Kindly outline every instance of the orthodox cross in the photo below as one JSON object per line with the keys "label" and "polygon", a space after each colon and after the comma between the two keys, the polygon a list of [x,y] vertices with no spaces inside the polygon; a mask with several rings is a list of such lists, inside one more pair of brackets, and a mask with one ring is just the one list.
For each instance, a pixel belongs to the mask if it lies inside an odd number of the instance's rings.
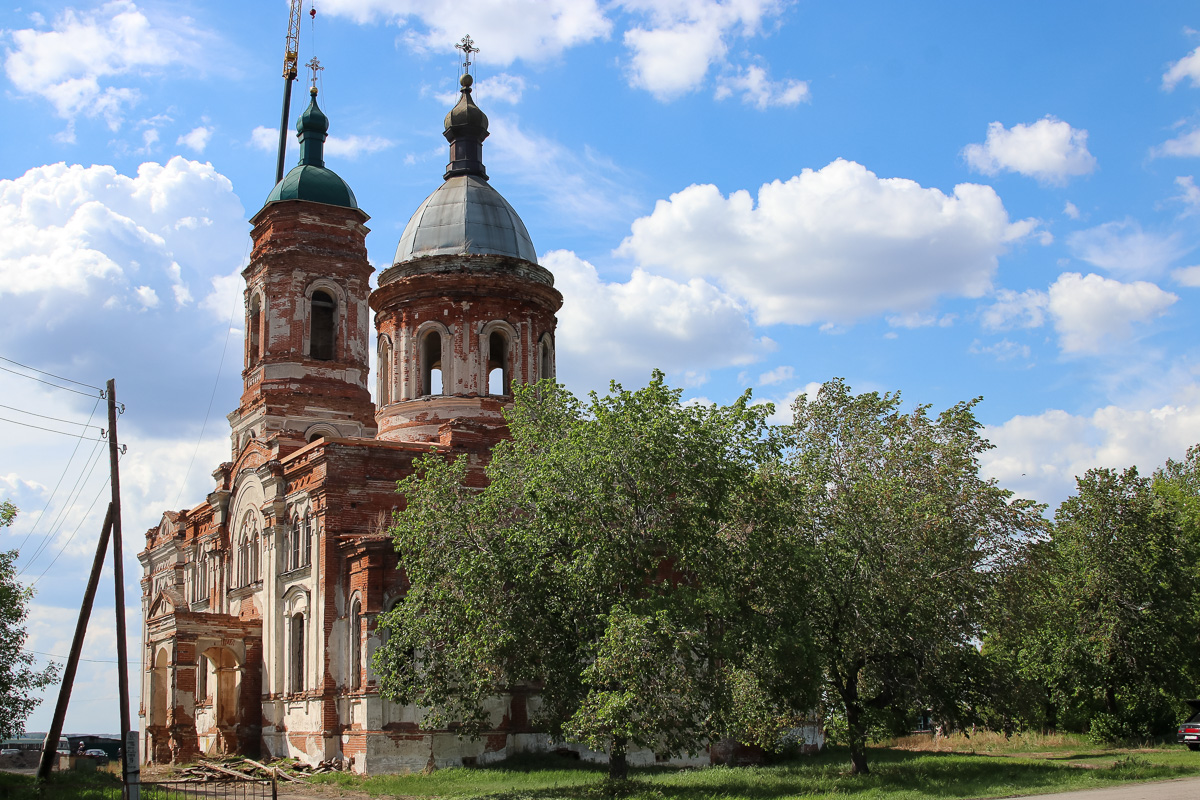
{"label": "orthodox cross", "polygon": [[319,61],[315,56],[304,65],[311,70],[311,87],[316,88],[318,77],[318,72],[324,70],[324,67],[320,65]]}
{"label": "orthodox cross", "polygon": [[474,46],[474,42],[468,34],[459,43],[455,45],[455,49],[462,51],[464,55],[464,59],[463,66],[465,74],[469,74],[469,69],[473,62],[471,59],[472,54],[479,52],[479,49]]}

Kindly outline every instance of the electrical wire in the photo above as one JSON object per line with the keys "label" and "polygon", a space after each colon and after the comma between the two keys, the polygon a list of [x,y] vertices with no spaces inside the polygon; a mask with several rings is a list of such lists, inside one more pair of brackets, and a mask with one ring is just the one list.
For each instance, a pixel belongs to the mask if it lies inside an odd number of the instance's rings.
{"label": "electrical wire", "polygon": [[2,356],[0,356],[0,360],[56,379],[99,391],[104,391],[99,387],[95,386],[68,378],[60,376],[26,365],[20,363]]}
{"label": "electrical wire", "polygon": [[[87,469],[86,476],[82,470],[80,475],[59,512],[49,531],[43,535],[42,541],[31,557],[26,562],[18,573],[18,577],[30,569],[35,561],[46,549],[54,538],[61,530],[67,511],[75,505],[86,481],[90,478],[96,466],[100,461],[100,451],[99,442],[89,457],[91,464]],[[90,506],[87,513],[91,511]]]}
{"label": "electrical wire", "polygon": [[35,580],[30,583],[29,588],[34,588],[53,566],[74,538],[82,526],[84,521],[89,517],[98,500],[105,488],[109,487],[110,479],[106,478],[105,482],[100,488],[88,509],[83,516],[75,529],[67,539],[43,572]]}
{"label": "electrical wire", "polygon": [[[68,461],[61,474],[45,505],[25,535],[18,549],[23,549],[30,536],[34,533],[46,514],[64,479],[68,473],[82,443],[83,439],[77,440]],[[100,403],[100,398],[97,398],[89,415],[88,426],[90,426],[91,422]]]}
{"label": "electrical wire", "polygon": [[57,430],[5,418],[0,417],[0,422],[4,422],[46,432],[50,432],[75,438],[82,439],[86,441],[105,441],[99,438],[95,439],[89,438],[82,434],[76,434]]}
{"label": "electrical wire", "polygon": [[[1,370],[50,386],[54,388],[88,397],[95,397],[95,394],[84,392],[74,389],[57,385],[45,380],[19,372],[15,370],[8,369],[7,367],[0,367]],[[98,393],[99,391],[103,397],[103,391],[97,387],[94,387]],[[50,373],[42,373],[46,375]],[[69,379],[61,379],[65,381]],[[7,361],[9,359],[3,359]]]}
{"label": "electrical wire", "polygon": [[[31,654],[39,655],[51,658],[66,660],[70,657],[33,650],[25,649],[24,652]],[[116,660],[98,659],[91,659],[81,657],[77,660],[94,663],[106,663],[117,664],[121,662]]]}
{"label": "electrical wire", "polygon": [[35,413],[11,406],[0,404],[0,408],[2,408],[42,419],[44,419],[82,427],[91,427],[91,423],[90,418],[87,423],[83,423]]}

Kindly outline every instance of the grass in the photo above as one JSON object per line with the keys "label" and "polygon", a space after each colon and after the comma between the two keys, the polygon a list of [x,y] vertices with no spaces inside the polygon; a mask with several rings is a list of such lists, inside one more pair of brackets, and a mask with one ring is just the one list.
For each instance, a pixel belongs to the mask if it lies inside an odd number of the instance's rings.
{"label": "grass", "polygon": [[1062,741],[1023,741],[991,744],[993,752],[964,752],[906,749],[898,746],[870,748],[871,775],[850,776],[847,750],[834,747],[819,755],[761,767],[685,769],[656,767],[631,770],[632,779],[617,785],[606,780],[606,768],[553,756],[521,757],[492,766],[444,769],[428,774],[361,776],[339,773],[313,777],[315,782],[374,795],[502,800],[665,800],[776,800],[834,795],[864,800],[939,800],[1024,795],[1112,786],[1120,783],[1200,775],[1200,754],[1181,748],[1102,749],[1089,746],[1081,739],[1068,738]]}

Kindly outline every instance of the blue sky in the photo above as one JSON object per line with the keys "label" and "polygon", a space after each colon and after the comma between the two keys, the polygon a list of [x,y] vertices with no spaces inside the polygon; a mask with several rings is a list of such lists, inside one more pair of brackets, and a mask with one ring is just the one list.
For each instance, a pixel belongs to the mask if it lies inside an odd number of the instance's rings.
{"label": "blue sky", "polygon": [[[299,59],[320,58],[320,102],[332,121],[326,163],[350,183],[370,220],[369,255],[377,269],[387,268],[407,217],[440,182],[446,159],[441,120],[453,102],[460,60],[452,45],[468,33],[478,45],[476,98],[493,123],[484,154],[493,185],[517,208],[567,301],[559,316],[558,374],[575,391],[643,383],[657,366],[691,398],[727,403],[747,388],[780,407],[821,381],[843,375],[856,390],[892,390],[938,409],[973,396],[994,448],[983,470],[1019,493],[1056,506],[1087,467],[1137,465],[1146,471],[1200,441],[1197,312],[1200,300],[1200,18],[1193,3],[822,3],[782,0],[464,0],[316,0],[317,17],[304,16]],[[247,221],[272,188],[287,3],[29,2],[0,11],[0,113],[7,122],[0,163],[0,357],[93,385],[115,376],[121,401],[128,597],[136,620],[139,537],[167,509],[195,505],[211,488],[210,470],[230,455],[226,420],[240,393],[241,276],[249,245]],[[85,423],[95,401],[1,372],[6,400],[0,440],[0,493],[23,509],[0,547],[22,547],[23,580],[38,579],[30,649],[64,654],[102,515],[103,463],[90,472],[92,443],[27,427],[81,430],[25,413]],[[111,579],[107,577],[68,729],[116,729]],[[306,100],[303,80],[294,89],[293,122]],[[44,729],[51,709],[42,707],[29,724]]]}

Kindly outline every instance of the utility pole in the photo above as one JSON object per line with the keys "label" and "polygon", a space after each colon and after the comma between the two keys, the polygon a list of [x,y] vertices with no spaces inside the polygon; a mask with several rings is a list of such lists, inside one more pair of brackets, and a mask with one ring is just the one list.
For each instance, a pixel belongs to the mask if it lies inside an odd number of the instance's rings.
{"label": "utility pole", "polygon": [[67,710],[98,583],[107,551],[112,524],[113,507],[110,502],[107,512],[78,618],[74,636],[63,675],[63,679],[50,729],[45,738],[36,776],[38,781],[46,781],[57,756],[57,749]]}
{"label": "utility pole", "polygon": [[118,463],[120,454],[117,432],[117,419],[118,407],[115,396],[115,379],[110,379],[107,383],[109,429],[108,433],[110,464],[110,484],[112,493],[111,516],[114,568],[115,601],[118,673],[122,752],[122,772],[125,791],[125,800],[138,800],[139,795],[140,771],[136,749],[130,747],[130,706],[127,643],[125,611],[120,488]]}

